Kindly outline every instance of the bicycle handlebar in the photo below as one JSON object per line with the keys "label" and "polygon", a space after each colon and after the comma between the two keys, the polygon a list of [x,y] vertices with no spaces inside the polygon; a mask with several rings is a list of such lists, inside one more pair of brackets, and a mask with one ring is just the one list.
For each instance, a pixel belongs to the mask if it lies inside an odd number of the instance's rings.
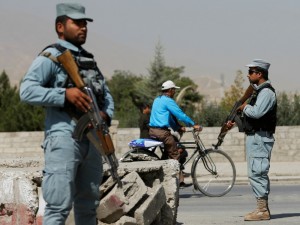
{"label": "bicycle handlebar", "polygon": [[[185,132],[200,132],[200,131],[195,129],[192,127],[185,127]],[[203,128],[201,125],[200,128],[201,126],[201,132]]]}
{"label": "bicycle handlebar", "polygon": [[194,130],[194,128],[192,127],[185,127],[185,132],[193,132]]}

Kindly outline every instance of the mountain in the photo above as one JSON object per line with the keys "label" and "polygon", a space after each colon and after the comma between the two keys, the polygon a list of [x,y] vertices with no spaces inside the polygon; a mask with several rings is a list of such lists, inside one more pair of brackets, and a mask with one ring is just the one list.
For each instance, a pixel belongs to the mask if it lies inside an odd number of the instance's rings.
{"label": "mountain", "polygon": [[194,81],[198,86],[197,91],[202,95],[204,95],[206,100],[210,102],[219,102],[224,95],[224,92],[226,88],[221,80],[216,79],[208,76],[199,76],[195,78],[192,78]]}
{"label": "mountain", "polygon": [[[14,15],[14,20],[11,19],[11,12],[7,11],[0,14],[0,27],[7,28],[0,34],[0,72],[5,70],[9,77],[12,85],[18,85],[33,60],[43,48],[57,40],[54,25],[54,21],[43,18],[23,12]],[[135,46],[128,46],[106,38],[98,33],[94,32],[95,27],[91,27],[88,34],[87,42],[83,47],[92,52],[95,56],[98,65],[105,76],[109,79],[115,70],[122,70],[129,71],[137,75],[144,75],[149,74],[147,70],[150,66],[150,63],[154,56],[154,45],[152,55],[142,51]],[[198,75],[191,77],[199,87],[199,92],[208,98],[214,100],[218,99],[222,97],[223,89],[221,82],[213,78],[206,76],[200,76]]]}
{"label": "mountain", "polygon": [[[11,12],[5,12],[0,14],[0,27],[8,29],[1,32],[0,39],[1,44],[0,49],[0,71],[5,70],[10,77],[11,84],[18,84],[29,67],[32,61],[44,47],[57,41],[57,37],[54,26],[54,21],[47,21],[42,18],[20,12],[20,14],[15,14],[14,20],[11,20]],[[127,70],[137,74],[141,71],[146,71],[145,66],[149,64],[146,57],[143,56],[146,54],[129,46],[125,46],[112,40],[105,39],[105,37],[99,35],[94,32],[89,32],[87,42],[84,46],[87,50],[93,53],[98,64],[105,76],[110,77],[113,73],[114,70]],[[34,32],[29,32],[29,30],[34,30]],[[25,18],[22,22],[21,18]],[[136,68],[133,70],[130,68]]]}

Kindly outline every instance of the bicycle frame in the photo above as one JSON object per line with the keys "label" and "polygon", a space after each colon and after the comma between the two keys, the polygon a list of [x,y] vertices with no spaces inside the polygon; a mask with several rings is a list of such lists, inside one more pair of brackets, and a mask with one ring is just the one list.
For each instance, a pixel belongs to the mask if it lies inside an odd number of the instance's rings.
{"label": "bicycle frame", "polygon": [[[189,156],[187,157],[185,163],[182,165],[185,165],[194,158],[197,153],[202,157],[205,168],[209,171],[213,173],[215,173],[215,166],[213,162],[209,157],[207,158],[209,162],[210,163],[207,162],[205,157],[206,155],[206,149],[201,139],[200,140],[199,132],[195,131],[192,129],[187,129],[187,132],[191,132],[193,135],[193,137],[194,141],[179,141],[178,144],[184,145],[185,149],[194,149],[194,151],[191,156]],[[164,146],[162,145],[157,145],[157,146],[141,148],[155,154],[157,148],[159,148],[160,149],[161,157],[157,157],[161,160],[163,159],[164,151]],[[134,149],[138,150],[140,148],[138,147],[132,147],[133,151]],[[212,165],[209,168],[208,164]]]}
{"label": "bicycle frame", "polygon": [[[215,147],[206,149],[200,137],[198,131],[188,129],[186,132],[192,132],[194,141],[179,141],[178,143],[186,150],[193,149],[194,151],[186,157],[185,161],[182,165],[184,166],[192,160],[193,162],[191,166],[191,174],[194,186],[194,190],[198,190],[207,196],[214,197],[219,197],[224,195],[230,191],[234,184],[236,176],[236,172],[234,164],[231,158],[223,151]],[[132,153],[135,154],[147,155],[153,158],[149,160],[164,160],[166,155],[165,153],[163,143],[152,139],[137,139],[130,142],[131,150],[124,154],[120,161],[126,162],[126,159],[130,159]],[[161,156],[156,154],[156,148],[160,148]],[[150,140],[151,145],[144,143],[149,143]]]}
{"label": "bicycle frame", "polygon": [[[216,167],[214,163],[211,159],[209,155],[206,154],[206,149],[201,139],[200,140],[199,132],[193,131],[192,129],[191,133],[192,132],[194,140],[194,142],[190,141],[188,141],[178,142],[181,144],[187,149],[195,149],[191,156],[189,157],[187,157],[186,162],[182,165],[184,166],[192,159],[193,159],[196,154],[197,154],[198,152],[199,156],[197,156],[202,158],[202,161],[206,169],[213,174],[216,174]],[[185,146],[187,145],[197,145],[195,146]],[[210,163],[210,167],[209,165]],[[206,156],[208,157],[205,157]]]}

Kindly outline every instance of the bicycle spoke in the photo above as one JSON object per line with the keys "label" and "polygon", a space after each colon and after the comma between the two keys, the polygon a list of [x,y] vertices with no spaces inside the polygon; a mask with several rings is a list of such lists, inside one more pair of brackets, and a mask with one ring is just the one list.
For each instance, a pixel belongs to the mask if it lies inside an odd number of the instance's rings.
{"label": "bicycle spoke", "polygon": [[192,170],[193,181],[195,185],[198,189],[200,191],[205,195],[213,197],[218,196],[222,196],[229,192],[233,186],[235,179],[236,173],[234,165],[232,161],[227,154],[221,151],[209,150],[205,156],[200,156],[195,159]]}

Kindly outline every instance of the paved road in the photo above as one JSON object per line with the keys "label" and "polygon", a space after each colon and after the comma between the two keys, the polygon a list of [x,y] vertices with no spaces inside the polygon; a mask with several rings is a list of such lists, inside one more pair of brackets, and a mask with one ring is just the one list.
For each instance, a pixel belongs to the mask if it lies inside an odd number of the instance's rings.
{"label": "paved road", "polygon": [[245,214],[253,210],[256,205],[256,202],[253,196],[252,191],[248,185],[235,185],[233,189],[226,196],[214,198],[204,196],[198,193],[194,194],[192,187],[180,190],[180,200],[177,219],[177,225],[232,225],[236,224],[241,225],[247,224],[248,225],[289,225],[300,224],[300,184],[289,184],[285,185],[281,184],[272,184],[269,204],[272,216],[270,221],[254,222],[245,222],[243,218]]}

